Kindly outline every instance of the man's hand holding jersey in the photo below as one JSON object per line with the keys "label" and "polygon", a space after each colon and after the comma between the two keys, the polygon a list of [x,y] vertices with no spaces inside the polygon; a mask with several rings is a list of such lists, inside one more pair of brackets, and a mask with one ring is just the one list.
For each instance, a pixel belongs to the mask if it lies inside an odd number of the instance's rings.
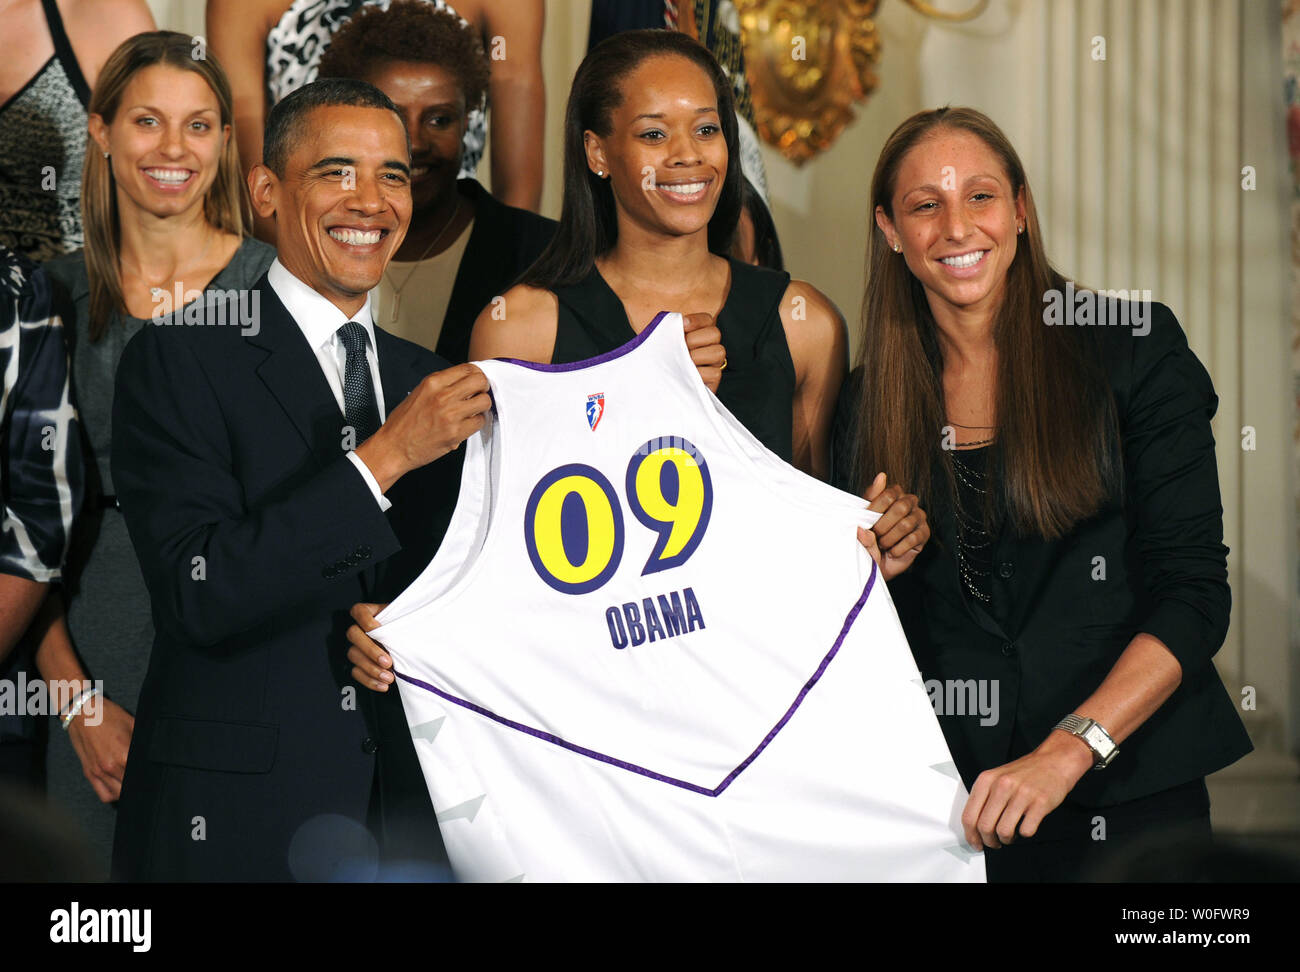
{"label": "man's hand holding jersey", "polygon": [[366,633],[380,626],[375,617],[387,605],[367,603],[356,603],[349,612],[355,623],[348,628],[347,636],[350,646],[346,658],[353,663],[352,676],[360,684],[376,691],[386,692],[393,681],[392,660],[379,644],[368,637]]}
{"label": "man's hand holding jersey", "polygon": [[361,459],[379,484],[381,492],[385,492],[404,474],[427,464],[452,451],[484,425],[491,406],[488,381],[483,372],[472,364],[463,364],[429,374],[391,411],[382,426],[355,450],[357,458]]}

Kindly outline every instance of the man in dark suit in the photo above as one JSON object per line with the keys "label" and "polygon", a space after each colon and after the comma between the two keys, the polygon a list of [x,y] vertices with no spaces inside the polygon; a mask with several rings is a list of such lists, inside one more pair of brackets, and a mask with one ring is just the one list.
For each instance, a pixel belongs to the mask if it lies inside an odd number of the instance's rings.
{"label": "man in dark suit", "polygon": [[448,368],[437,356],[372,326],[368,296],[406,232],[411,212],[409,148],[401,119],[383,93],[359,81],[327,81],[306,86],[277,105],[267,120],[264,161],[248,177],[256,211],[277,223],[278,259],[250,293],[231,297],[250,302],[257,327],[147,327],[127,346],[117,374],[112,462],[118,497],[150,592],[157,631],[124,780],[114,852],[114,875],[127,880],[373,880],[390,863],[404,876],[434,875],[445,855],[398,699],[357,692],[344,657],[348,607],[360,600],[387,600],[409,584],[432,556],[452,511],[459,471],[453,449],[480,427],[489,404],[486,379],[471,365]]}

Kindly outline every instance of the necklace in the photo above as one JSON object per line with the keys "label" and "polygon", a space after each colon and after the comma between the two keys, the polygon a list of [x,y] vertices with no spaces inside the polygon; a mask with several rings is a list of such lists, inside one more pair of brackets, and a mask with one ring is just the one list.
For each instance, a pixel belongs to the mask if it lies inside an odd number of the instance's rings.
{"label": "necklace", "polygon": [[419,268],[420,263],[426,259],[440,241],[459,213],[461,198],[458,193],[456,203],[450,216],[429,245],[417,260],[401,285],[397,285],[390,280],[393,291],[393,298],[390,313],[390,323],[396,324],[398,317],[402,290],[408,285]]}
{"label": "necklace", "polygon": [[955,508],[957,532],[957,562],[964,589],[968,594],[984,604],[992,602],[989,581],[991,571],[990,552],[994,538],[986,527],[981,510],[967,508],[962,492],[967,493],[978,507],[981,502],[977,499],[987,494],[987,472],[968,457],[961,457],[958,449],[950,452],[953,472],[959,484],[955,497]]}
{"label": "necklace", "polygon": [[[965,425],[948,419],[947,424],[954,427],[964,429],[994,430],[997,426],[969,425]],[[959,448],[965,448],[986,445],[994,441],[994,437],[964,442],[959,444]]]}

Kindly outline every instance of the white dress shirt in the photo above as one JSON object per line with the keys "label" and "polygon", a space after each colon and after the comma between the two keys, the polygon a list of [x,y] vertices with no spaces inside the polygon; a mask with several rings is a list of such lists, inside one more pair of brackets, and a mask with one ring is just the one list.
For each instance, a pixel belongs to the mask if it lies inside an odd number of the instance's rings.
{"label": "white dress shirt", "polygon": [[[277,258],[268,269],[268,282],[303,334],[314,353],[338,405],[341,415],[346,416],[343,386],[347,352],[337,332],[349,320],[363,325],[367,338],[366,351],[380,422],[385,421],[386,415],[369,295],[360,311],[350,318],[330,301],[291,273]],[[383,494],[374,476],[361,459],[351,451],[346,454],[360,472],[382,510],[390,509],[391,503]]]}

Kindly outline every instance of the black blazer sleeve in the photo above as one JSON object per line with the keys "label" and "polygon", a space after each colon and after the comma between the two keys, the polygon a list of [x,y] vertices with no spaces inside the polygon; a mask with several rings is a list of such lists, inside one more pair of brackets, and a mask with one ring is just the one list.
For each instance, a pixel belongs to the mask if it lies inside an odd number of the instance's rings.
{"label": "black blazer sleeve", "polygon": [[230,443],[219,397],[192,346],[182,329],[147,326],[126,346],[117,372],[113,414],[112,465],[118,499],[153,600],[156,622],[198,646],[214,646],[319,593],[334,578],[352,575],[397,551],[400,544],[357,468],[341,453],[293,490],[250,509],[232,462]]}
{"label": "black blazer sleeve", "polygon": [[1178,321],[1166,306],[1154,302],[1149,334],[1117,335],[1131,347],[1131,383],[1121,413],[1127,497],[1143,586],[1150,601],[1139,629],[1161,640],[1181,663],[1184,678],[1206,667],[1226,637],[1231,599],[1227,578],[1227,548],[1223,543],[1222,510],[1211,424],[1218,401],[1206,370],[1191,351]]}

